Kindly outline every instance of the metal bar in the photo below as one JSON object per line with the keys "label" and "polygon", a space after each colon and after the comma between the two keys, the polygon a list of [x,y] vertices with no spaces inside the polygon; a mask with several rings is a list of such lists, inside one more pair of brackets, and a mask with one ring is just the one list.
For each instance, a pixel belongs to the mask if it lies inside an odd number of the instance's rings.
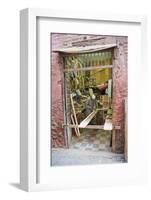
{"label": "metal bar", "polygon": [[89,71],[98,69],[102,69],[113,68],[113,66],[111,65],[107,65],[105,66],[93,66],[81,68],[76,68],[68,69],[64,69],[63,72],[67,72],[78,71]]}

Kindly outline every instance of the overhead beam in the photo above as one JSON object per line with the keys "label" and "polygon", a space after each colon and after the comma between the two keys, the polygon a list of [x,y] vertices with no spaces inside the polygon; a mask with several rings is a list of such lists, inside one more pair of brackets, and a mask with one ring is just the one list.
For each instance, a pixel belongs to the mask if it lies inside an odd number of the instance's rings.
{"label": "overhead beam", "polygon": [[88,67],[78,68],[64,69],[63,72],[67,72],[78,71],[88,71],[100,69],[104,69],[113,68],[113,66],[111,65],[107,65],[103,66],[92,66]]}

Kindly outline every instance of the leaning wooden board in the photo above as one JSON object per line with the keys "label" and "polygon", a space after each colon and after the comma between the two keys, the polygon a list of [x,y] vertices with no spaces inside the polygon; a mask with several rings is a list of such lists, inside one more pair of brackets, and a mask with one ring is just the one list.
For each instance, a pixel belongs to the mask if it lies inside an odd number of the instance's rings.
{"label": "leaning wooden board", "polygon": [[75,124],[73,115],[71,113],[71,119],[72,123],[74,126],[75,132],[77,136],[79,136],[78,132],[78,128]]}
{"label": "leaning wooden board", "polygon": [[70,94],[70,97],[72,109],[74,118],[75,124],[77,127],[76,133],[78,137],[79,135],[80,137],[80,131],[79,130],[78,123],[77,119],[74,105],[73,101],[72,94]]}
{"label": "leaning wooden board", "polygon": [[93,118],[96,114],[97,112],[97,110],[95,110],[91,113],[80,123],[79,128],[85,128]]}

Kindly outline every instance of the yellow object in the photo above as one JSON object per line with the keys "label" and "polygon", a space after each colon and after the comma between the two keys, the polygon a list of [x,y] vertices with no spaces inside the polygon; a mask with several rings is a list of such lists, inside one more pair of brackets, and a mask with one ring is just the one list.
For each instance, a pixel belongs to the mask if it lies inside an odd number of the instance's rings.
{"label": "yellow object", "polygon": [[107,80],[112,79],[112,69],[107,69],[109,68],[105,69],[101,69],[103,70],[98,69],[96,70],[92,70],[90,73],[90,77],[95,79],[96,83],[96,85],[98,85],[102,84],[107,81]]}
{"label": "yellow object", "polygon": [[89,88],[89,93],[91,97],[93,94],[93,92],[92,88]]}
{"label": "yellow object", "polygon": [[109,106],[109,99],[108,95],[101,95],[100,98],[102,104],[104,108],[108,108]]}

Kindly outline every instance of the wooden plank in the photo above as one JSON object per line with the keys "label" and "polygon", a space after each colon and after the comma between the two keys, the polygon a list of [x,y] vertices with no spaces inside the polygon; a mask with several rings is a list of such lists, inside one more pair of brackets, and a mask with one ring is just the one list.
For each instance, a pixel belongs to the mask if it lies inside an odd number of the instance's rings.
{"label": "wooden plank", "polygon": [[93,118],[96,114],[97,112],[97,110],[95,110],[91,113],[80,123],[79,128],[85,128]]}
{"label": "wooden plank", "polygon": [[67,68],[63,70],[63,72],[67,72],[80,71],[89,71],[99,69],[104,69],[111,68],[114,66],[110,65],[107,65],[103,66],[93,66],[81,68],[75,68],[67,69]]}
{"label": "wooden plank", "polygon": [[[88,126],[84,127],[84,129],[104,129],[104,125],[86,125]],[[72,128],[79,127],[80,129],[79,125],[77,126],[78,125],[68,124],[63,124],[63,126],[68,126],[66,127]],[[114,126],[113,129],[115,129],[119,130],[120,128],[120,126]],[[82,126],[81,128],[83,128]]]}
{"label": "wooden plank", "polygon": [[74,126],[75,132],[77,136],[79,136],[78,133],[77,127],[78,128],[75,124],[74,120],[73,115],[71,115],[71,119],[72,123]]}
{"label": "wooden plank", "polygon": [[97,111],[107,111],[109,109],[107,108],[98,108]]}
{"label": "wooden plank", "polygon": [[104,130],[107,130],[111,131],[113,129],[112,120],[108,119],[106,119],[104,126]]}
{"label": "wooden plank", "polygon": [[79,54],[83,53],[81,54],[90,53],[98,52],[100,51],[109,49],[117,46],[117,44],[107,44],[105,45],[93,45],[79,46],[78,44],[78,47],[76,46],[62,48],[58,49],[54,49],[53,52],[60,52],[65,54],[66,55],[75,54]]}
{"label": "wooden plank", "polygon": [[73,101],[72,94],[70,94],[71,105],[72,107],[74,119],[75,121],[75,125],[77,125],[77,136],[80,136],[80,132],[78,127],[78,123],[77,119],[74,105]]}

